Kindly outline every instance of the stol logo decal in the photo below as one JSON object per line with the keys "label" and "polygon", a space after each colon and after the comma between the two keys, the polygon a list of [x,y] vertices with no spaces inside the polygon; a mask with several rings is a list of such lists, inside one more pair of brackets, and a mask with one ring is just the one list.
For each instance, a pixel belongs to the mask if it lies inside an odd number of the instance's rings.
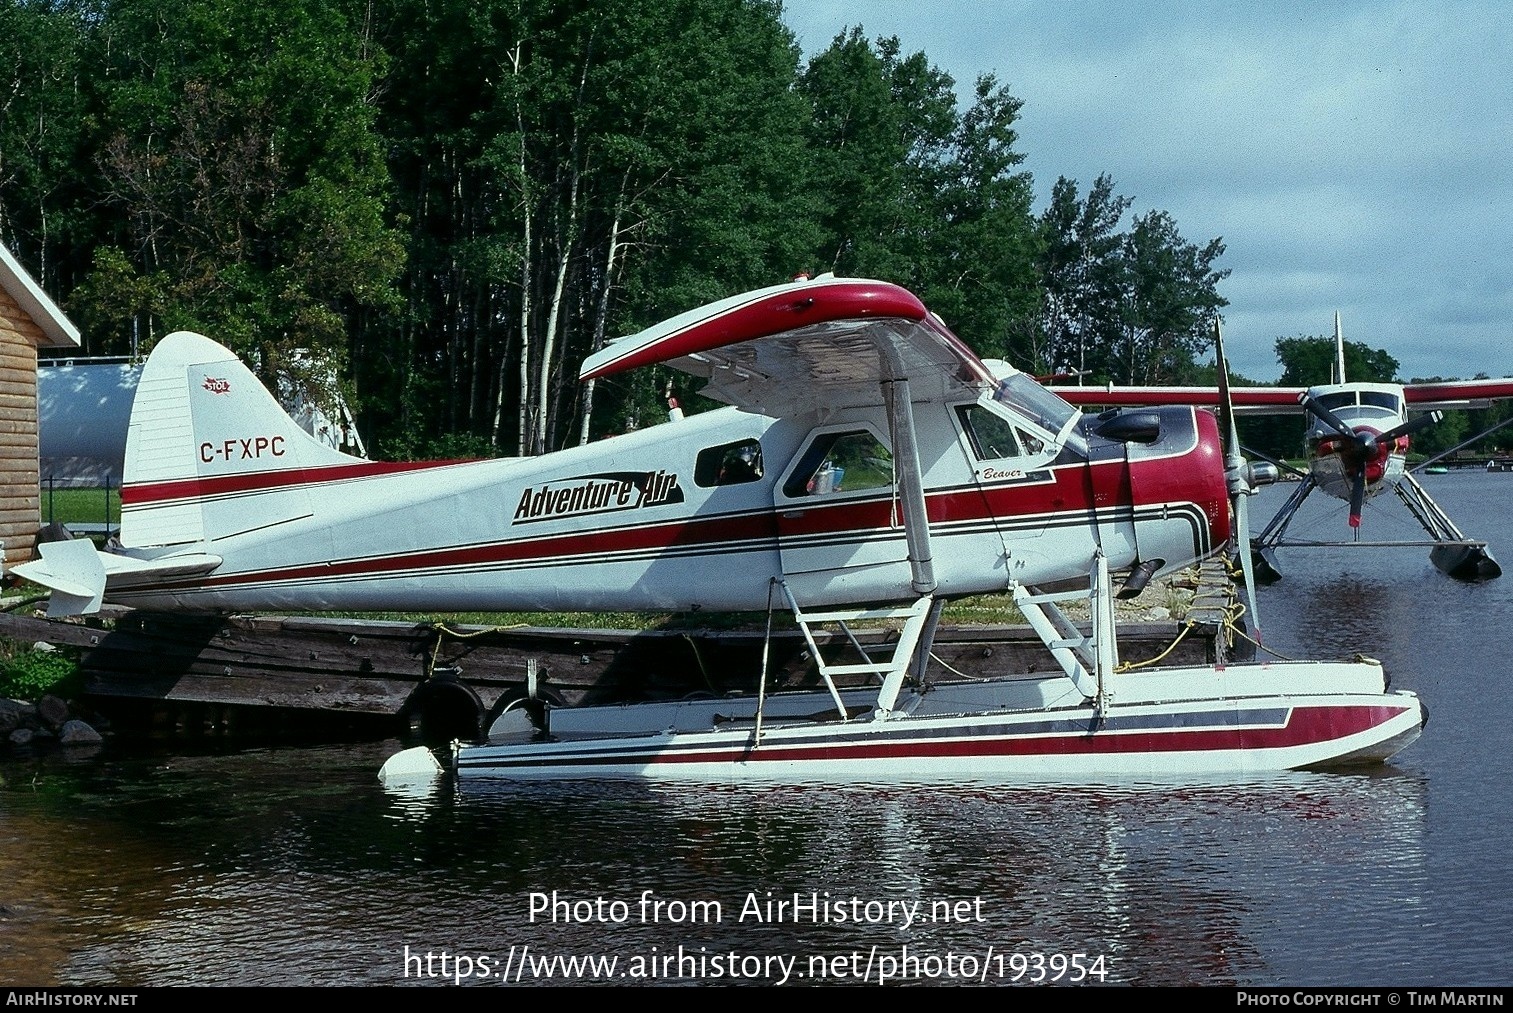
{"label": "stol logo decal", "polygon": [[630,472],[589,475],[527,487],[522,491],[511,522],[517,524],[567,517],[616,512],[684,502],[684,495],[676,474],[661,470],[654,472]]}
{"label": "stol logo decal", "polygon": [[229,394],[231,390],[229,381],[223,378],[214,378],[207,376],[204,379],[203,388],[210,392],[217,395]]}

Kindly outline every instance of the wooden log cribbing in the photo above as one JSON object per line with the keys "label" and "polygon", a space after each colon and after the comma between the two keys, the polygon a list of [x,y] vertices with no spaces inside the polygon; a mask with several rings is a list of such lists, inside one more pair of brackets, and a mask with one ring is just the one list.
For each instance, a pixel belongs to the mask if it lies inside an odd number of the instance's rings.
{"label": "wooden log cribbing", "polygon": [[[481,722],[506,702],[533,693],[560,706],[755,692],[761,668],[764,635],[761,630],[660,629],[622,630],[463,626],[358,619],[261,615],[203,616],[125,611],[108,621],[64,622],[0,612],[0,636],[23,642],[42,641],[78,649],[86,699],[95,709],[133,714],[141,721],[142,703],[158,701],[200,705],[207,715],[225,707],[324,713],[336,728],[343,714],[414,720],[433,701],[444,698],[453,711],[459,704]],[[937,680],[1002,677],[1055,670],[1055,661],[1027,625],[945,626],[938,631],[926,677]],[[1136,664],[1162,655],[1160,664],[1204,664],[1215,660],[1222,616],[1186,620],[1120,624],[1120,660]],[[795,628],[773,633],[769,663],[769,690],[817,689],[823,686],[801,635]],[[843,633],[817,631],[816,640],[827,657],[856,657]],[[856,630],[863,646],[884,645],[897,635],[891,629]]]}

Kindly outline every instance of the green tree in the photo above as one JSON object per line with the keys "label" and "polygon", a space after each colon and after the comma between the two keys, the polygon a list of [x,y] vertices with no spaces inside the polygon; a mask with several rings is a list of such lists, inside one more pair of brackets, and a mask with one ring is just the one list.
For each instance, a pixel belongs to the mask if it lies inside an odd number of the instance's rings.
{"label": "green tree", "polygon": [[99,221],[94,209],[89,94],[94,65],[87,37],[89,5],[61,0],[8,0],[0,5],[0,239],[27,264],[43,288],[56,296],[70,291],[90,269],[88,248]]}
{"label": "green tree", "polygon": [[1058,182],[1049,211],[1037,220],[1015,130],[1021,101],[987,74],[959,101],[955,82],[921,53],[849,30],[805,66],[777,0],[388,0],[183,0],[10,0],[0,4],[0,50],[10,57],[0,89],[0,232],[83,327],[92,352],[122,352],[184,327],[225,342],[266,373],[301,364],[312,377],[350,358],[371,444],[390,456],[540,452],[655,419],[669,390],[688,402],[687,378],[663,367],[580,386],[575,367],[606,340],[724,295],[785,280],[802,269],[881,277],[912,288],[978,351],[1030,366],[1080,362],[1102,375],[1176,376],[1192,349],[1188,319],[1212,315],[1217,249],[1187,246],[1168,217],[1153,213],[1121,231],[1128,203],[1103,176],[1083,200],[1074,183]]}
{"label": "green tree", "polygon": [[1317,385],[1341,382],[1396,382],[1399,362],[1384,350],[1372,348],[1361,342],[1346,341],[1343,345],[1345,377],[1335,378],[1336,344],[1334,337],[1301,335],[1293,338],[1278,338],[1275,344],[1276,356],[1283,369],[1279,385],[1309,387]]}
{"label": "green tree", "polygon": [[897,37],[868,42],[859,26],[843,33],[809,62],[799,84],[810,105],[809,139],[816,151],[815,193],[819,194],[823,241],[815,260],[820,268],[845,275],[877,277],[910,287],[972,346],[987,355],[1017,355],[1031,336],[1038,281],[1035,268],[1039,239],[1031,211],[1033,194],[1030,176],[1021,171],[1015,126],[1022,103],[990,74],[976,80],[967,110],[959,109],[954,80],[918,52],[905,55]]}
{"label": "green tree", "polygon": [[774,5],[750,0],[642,0],[610,7],[595,3],[417,3],[400,4],[381,35],[396,41],[388,118],[402,210],[410,223],[414,254],[405,284],[412,317],[401,335],[370,334],[364,340],[403,352],[373,377],[429,423],[404,429],[411,443],[463,431],[504,452],[537,453],[614,428],[656,406],[662,391],[640,374],[585,388],[576,383],[576,363],[611,335],[737,290],[785,278],[813,245],[803,132],[804,110],[792,88],[799,54]]}
{"label": "green tree", "polygon": [[345,360],[349,331],[362,314],[394,308],[393,281],[404,256],[398,235],[383,220],[388,177],[371,98],[383,61],[363,37],[356,6],[335,0],[254,0],[229,6],[208,0],[102,3],[88,26],[96,67],[95,101],[102,128],[96,153],[102,202],[121,225],[113,233],[98,235],[93,260],[97,270],[75,295],[82,316],[95,329],[120,342],[131,332],[150,338],[180,327],[199,330],[225,343],[263,369],[326,375]]}
{"label": "green tree", "polygon": [[1217,286],[1230,272],[1213,266],[1226,247],[1218,238],[1200,248],[1182,238],[1172,217],[1164,211],[1154,211],[1136,218],[1123,244],[1122,257],[1125,281],[1123,310],[1118,319],[1118,335],[1114,347],[1119,373],[1127,384],[1184,382],[1192,377],[1196,354],[1211,343],[1214,319],[1227,301],[1218,294]]}
{"label": "green tree", "polygon": [[1172,216],[1157,210],[1135,218],[1126,232],[1120,227],[1133,199],[1117,195],[1112,178],[1102,174],[1083,197],[1075,181],[1061,177],[1038,224],[1041,232],[1039,334],[1035,359],[1044,371],[1076,371],[1099,381],[1147,384],[1192,382],[1196,356],[1210,343],[1214,318],[1226,302],[1216,287],[1230,272],[1214,265],[1226,248],[1218,238],[1200,247],[1183,239]]}

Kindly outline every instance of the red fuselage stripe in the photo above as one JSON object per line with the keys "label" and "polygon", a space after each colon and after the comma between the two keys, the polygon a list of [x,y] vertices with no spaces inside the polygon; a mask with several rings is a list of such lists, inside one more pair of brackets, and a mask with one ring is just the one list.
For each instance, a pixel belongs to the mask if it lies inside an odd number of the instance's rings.
{"label": "red fuselage stripe", "polygon": [[[723,545],[759,542],[758,549],[774,549],[780,531],[776,509],[706,518],[682,518],[662,523],[564,532],[548,536],[477,545],[443,547],[388,556],[351,558],[264,571],[253,571],[163,582],[162,588],[215,587],[258,582],[315,579],[406,571],[591,557],[639,551],[690,548],[716,549]],[[1108,495],[1091,491],[1081,468],[1057,470],[1054,483],[933,493],[928,499],[928,511],[933,524],[996,523],[1000,513],[1007,524],[1017,517],[1044,515],[1047,523],[1057,516],[1087,520],[1090,492],[1097,496],[1100,509],[1113,510]],[[781,534],[786,538],[825,536],[903,537],[903,529],[889,526],[895,507],[888,498],[811,505],[798,517],[783,517]],[[1097,467],[1114,481],[1122,482],[1123,462],[1115,461]],[[1164,465],[1180,467],[1178,459],[1135,464],[1153,471]],[[1227,504],[1197,504],[1208,516],[1212,530],[1214,508],[1226,509]]]}
{"label": "red fuselage stripe", "polygon": [[382,476],[448,467],[475,462],[450,460],[418,462],[358,462],[320,467],[252,472],[216,477],[202,477],[153,483],[125,484],[121,489],[122,504],[137,507],[166,504],[175,500],[189,500],[228,494],[261,491]]}

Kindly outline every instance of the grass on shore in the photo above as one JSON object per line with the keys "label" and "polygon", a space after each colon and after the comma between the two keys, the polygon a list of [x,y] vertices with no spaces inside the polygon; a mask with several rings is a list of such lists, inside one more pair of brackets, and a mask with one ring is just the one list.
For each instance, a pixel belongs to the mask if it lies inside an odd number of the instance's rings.
{"label": "grass on shore", "polygon": [[42,523],[83,524],[107,524],[118,526],[120,522],[120,490],[113,488],[55,488],[50,490],[45,483],[41,486],[40,510]]}

